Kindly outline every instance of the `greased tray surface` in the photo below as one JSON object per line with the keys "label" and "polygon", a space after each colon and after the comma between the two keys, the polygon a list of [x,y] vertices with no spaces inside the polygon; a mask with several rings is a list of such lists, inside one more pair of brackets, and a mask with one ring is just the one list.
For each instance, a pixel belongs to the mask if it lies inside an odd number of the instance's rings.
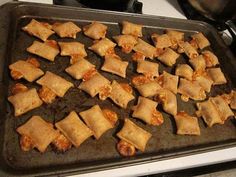
{"label": "greased tray surface", "polygon": [[[44,105],[17,118],[14,117],[14,111],[12,106],[8,103],[6,98],[10,95],[10,87],[18,82],[12,80],[7,69],[9,64],[32,55],[26,52],[26,48],[31,45],[33,41],[37,39],[20,30],[33,18],[37,20],[51,23],[63,21],[72,21],[81,27],[95,20],[100,21],[108,26],[107,38],[112,39],[112,36],[120,34],[120,27],[118,23],[125,20],[144,25],[143,34],[143,39],[151,43],[150,36],[153,32],[162,33],[165,28],[172,28],[185,32],[187,37],[194,33],[200,31],[204,33],[211,43],[211,48],[219,58],[222,70],[225,74],[228,81],[228,85],[214,86],[209,96],[214,96],[225,92],[229,92],[234,86],[236,79],[232,74],[236,69],[236,64],[232,57],[213,28],[205,23],[191,21],[149,16],[89,10],[83,9],[53,6],[37,5],[29,3],[16,3],[10,16],[11,24],[8,33],[8,45],[4,68],[2,73],[3,79],[2,83],[5,87],[1,96],[3,100],[1,113],[3,121],[1,128],[4,132],[2,137],[2,149],[3,159],[1,163],[5,166],[5,170],[9,170],[16,175],[39,173],[51,174],[68,172],[81,173],[91,171],[117,167],[123,165],[133,165],[150,161],[178,156],[218,148],[228,147],[236,144],[236,133],[235,120],[231,119],[227,120],[224,125],[216,125],[211,128],[207,128],[202,119],[198,119],[201,130],[201,136],[182,136],[176,135],[176,128],[174,119],[159,108],[163,112],[164,120],[164,124],[158,127],[145,125],[144,123],[136,119],[130,118],[141,127],[148,131],[153,135],[148,144],[144,153],[137,152],[136,156],[129,158],[120,157],[116,149],[116,143],[119,141],[115,135],[122,127],[124,118],[131,117],[132,112],[130,108],[137,103],[138,92],[134,92],[136,99],[130,102],[128,108],[125,110],[118,107],[110,100],[100,101],[98,97],[92,98],[87,94],[77,88],[80,82],[75,80],[64,71],[69,65],[69,57],[62,57],[58,55],[53,63],[43,59],[39,59],[43,71],[50,71],[61,76],[71,82],[76,86],[69,90],[63,98],[58,98],[52,104]],[[109,108],[117,112],[120,119],[117,125],[114,129],[107,131],[98,141],[91,137],[83,143],[78,149],[73,148],[64,153],[57,153],[49,146],[46,152],[42,154],[35,150],[28,152],[24,152],[20,149],[19,142],[19,137],[15,130],[20,125],[24,123],[33,115],[39,115],[48,121],[54,123],[64,118],[70,111],[74,110],[78,113],[89,108],[95,104],[99,104],[101,108]],[[91,45],[93,41],[79,32],[76,39],[64,39],[54,35],[49,38],[58,41],[78,41],[85,44],[88,57],[88,59],[99,71],[103,63],[103,59],[91,51],[87,49]],[[127,77],[126,79],[101,71],[104,76],[110,80],[116,80],[120,82],[130,83],[131,76],[137,75],[136,70],[136,64],[131,61],[131,54],[125,54],[121,52],[120,48],[116,47],[116,53],[124,59],[130,61],[127,71]],[[194,100],[187,103],[182,102],[178,94],[178,111],[183,110],[193,115],[196,110]],[[160,63],[160,73],[164,70],[173,73],[175,68],[166,67],[156,60],[153,61]],[[40,88],[35,82],[31,83],[21,80],[20,82],[30,87]],[[187,59],[182,56],[176,63],[186,63]]]}

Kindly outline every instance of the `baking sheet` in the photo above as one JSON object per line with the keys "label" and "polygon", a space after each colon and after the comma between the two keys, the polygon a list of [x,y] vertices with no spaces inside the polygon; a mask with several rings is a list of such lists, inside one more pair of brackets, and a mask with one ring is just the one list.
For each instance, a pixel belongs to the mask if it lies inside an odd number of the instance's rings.
{"label": "baking sheet", "polygon": [[[32,55],[26,52],[26,48],[31,45],[35,38],[22,31],[21,28],[25,25],[33,18],[42,21],[51,23],[61,21],[73,21],[81,27],[95,20],[100,21],[108,26],[108,30],[107,37],[111,39],[112,36],[120,34],[119,22],[126,20],[144,25],[143,35],[143,39],[151,43],[149,37],[153,32],[162,33],[164,29],[171,28],[183,31],[188,36],[199,31],[203,32],[211,42],[211,48],[218,57],[223,71],[229,81],[227,85],[215,86],[209,96],[214,96],[225,92],[229,92],[234,86],[236,80],[233,74],[236,70],[236,62],[213,28],[205,23],[167,18],[141,15],[109,12],[75,8],[43,5],[28,3],[15,3],[10,18],[11,22],[9,30],[3,31],[0,35],[9,35],[7,45],[7,53],[4,61],[2,76],[5,89],[1,89],[3,94],[1,95],[2,105],[1,113],[3,121],[0,128],[3,130],[2,145],[3,160],[1,162],[5,168],[4,170],[9,170],[16,175],[42,173],[48,174],[55,173],[82,173],[111,168],[115,168],[124,165],[132,165],[150,162],[150,161],[176,157],[180,155],[187,155],[198,152],[231,146],[236,144],[235,119],[228,120],[224,125],[216,125],[211,128],[207,128],[202,119],[198,119],[201,130],[201,136],[183,136],[175,135],[176,129],[174,119],[164,112],[164,124],[158,127],[145,125],[143,122],[132,118],[133,121],[153,135],[147,145],[146,151],[143,153],[138,152],[135,157],[127,158],[121,157],[116,150],[116,143],[119,141],[115,135],[121,128],[125,117],[131,117],[130,107],[137,104],[137,99],[130,102],[127,110],[121,109],[110,100],[100,101],[97,97],[92,99],[89,95],[75,87],[69,90],[63,98],[57,98],[53,104],[48,105],[44,105],[17,118],[13,116],[13,108],[6,100],[7,96],[10,95],[9,88],[17,82],[10,78],[8,69],[8,65],[18,60]],[[78,113],[89,108],[97,103],[103,108],[109,108],[117,112],[120,118],[118,125],[113,129],[104,134],[98,141],[93,138],[88,139],[78,149],[73,148],[64,153],[56,153],[50,146],[44,154],[42,154],[35,150],[28,152],[21,151],[19,144],[19,137],[15,130],[20,125],[24,123],[33,115],[40,115],[46,120],[53,123],[64,118],[72,109]],[[69,57],[65,57],[57,56],[55,62],[50,62],[40,58],[41,68],[45,71],[51,71],[74,83],[77,87],[81,81],[76,81],[63,71],[69,64]],[[88,54],[88,60],[95,65],[98,70],[102,67],[103,59],[86,48],[92,46],[92,40],[86,37],[80,32],[75,40],[84,43]],[[127,78],[123,79],[117,76],[101,71],[102,74],[110,80],[116,80],[120,82],[130,83],[130,78],[136,74],[136,64],[130,62],[127,72]],[[187,103],[182,102],[178,94],[178,110],[184,110],[192,115],[195,111],[194,100]],[[121,52],[120,48],[116,47],[116,53],[124,59],[131,61],[131,54],[128,55]],[[58,41],[75,41],[72,39],[61,39],[55,35],[49,38]],[[160,63],[160,71],[166,70],[173,73],[174,68],[168,68]],[[29,87],[33,87],[40,88],[36,83],[28,83],[22,80],[21,82]],[[177,63],[185,63],[187,58],[181,57]],[[136,99],[139,94],[135,92]]]}

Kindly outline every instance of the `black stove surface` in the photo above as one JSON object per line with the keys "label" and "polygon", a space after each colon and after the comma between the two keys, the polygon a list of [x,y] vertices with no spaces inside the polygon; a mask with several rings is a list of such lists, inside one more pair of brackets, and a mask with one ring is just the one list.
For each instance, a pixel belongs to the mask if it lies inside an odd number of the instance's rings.
{"label": "black stove surface", "polygon": [[134,13],[138,13],[141,14],[142,12],[142,8],[143,4],[137,0],[53,0],[53,4],[59,5],[72,6],[88,8],[99,9],[117,11]]}

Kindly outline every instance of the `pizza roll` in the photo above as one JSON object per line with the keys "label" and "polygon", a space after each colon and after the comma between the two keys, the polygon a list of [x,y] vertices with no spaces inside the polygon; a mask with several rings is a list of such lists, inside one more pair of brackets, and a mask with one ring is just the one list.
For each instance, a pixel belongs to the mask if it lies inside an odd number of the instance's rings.
{"label": "pizza roll", "polygon": [[16,131],[22,136],[28,137],[28,138],[32,143],[32,148],[37,148],[41,153],[45,152],[46,149],[51,142],[59,135],[57,131],[53,128],[52,124],[51,124],[47,122],[39,116],[32,116],[27,122],[17,128]]}
{"label": "pizza roll", "polygon": [[155,95],[156,95],[156,93],[160,88],[161,90],[161,86],[155,81],[150,81],[150,82],[139,85],[136,85],[135,87],[143,97],[151,97]]}
{"label": "pizza roll", "polygon": [[236,91],[232,90],[230,94],[231,95],[230,100],[230,105],[231,109],[236,109]]}
{"label": "pizza roll", "polygon": [[69,74],[74,78],[78,80],[82,79],[84,75],[90,71],[95,69],[95,65],[91,64],[90,62],[85,59],[80,59],[79,61],[72,65],[66,68],[65,71]]}
{"label": "pizza roll", "polygon": [[133,50],[135,51],[135,52],[144,56],[147,58],[153,59],[156,55],[156,48],[148,43],[139,38],[138,39],[137,41],[139,42],[134,46]]}
{"label": "pizza roll", "polygon": [[215,96],[217,97],[210,97],[209,99],[214,105],[217,110],[218,111],[222,121],[224,122],[225,121],[231,116],[234,116],[234,114],[225,100],[220,96]]}
{"label": "pizza roll", "polygon": [[60,47],[61,51],[60,55],[63,56],[71,56],[76,55],[82,57],[86,57],[87,55],[86,50],[85,52],[84,44],[83,44],[79,42],[58,42],[58,43]]}
{"label": "pizza roll", "polygon": [[198,119],[199,118],[188,115],[186,112],[183,111],[179,111],[174,117],[177,127],[177,134],[180,135],[200,135],[200,128],[198,123]]}
{"label": "pizza roll", "polygon": [[127,108],[128,103],[135,98],[132,94],[132,93],[129,92],[123,88],[121,84],[120,84],[114,80],[113,81],[111,85],[111,89],[112,88],[111,92],[108,97],[115,103],[122,108]]}
{"label": "pizza roll", "polygon": [[141,25],[132,23],[127,21],[123,21],[122,24],[122,34],[128,35],[132,35],[136,37],[142,37],[142,28],[143,26]]}
{"label": "pizza roll", "polygon": [[20,83],[16,83],[16,84],[12,86],[10,90],[13,95],[16,95],[18,93],[27,91],[28,89],[26,86]]}
{"label": "pizza roll", "polygon": [[70,64],[72,65],[79,61],[79,60],[84,59],[84,57],[80,57],[82,56],[75,54],[77,55],[71,55],[70,58]]}
{"label": "pizza roll", "polygon": [[136,44],[137,44],[137,40],[134,36],[130,35],[120,35],[116,36],[113,36],[114,41],[115,40],[119,47],[120,46],[122,48],[122,52],[126,53],[130,53],[133,49]]}
{"label": "pizza roll", "polygon": [[194,69],[195,71],[204,70],[205,70],[206,66],[206,64],[205,60],[202,55],[200,55],[195,58],[189,60],[189,61],[191,65]]}
{"label": "pizza roll", "polygon": [[99,106],[100,105],[96,105],[91,108],[85,111],[79,113],[79,114],[82,118],[86,124],[92,131],[96,139],[98,139],[108,130],[114,127],[113,126],[110,122],[111,121],[107,120]]}
{"label": "pizza roll", "polygon": [[210,46],[210,43],[206,37],[200,32],[195,34],[194,34],[191,36],[192,38],[196,43],[199,48],[202,49],[208,46]]}
{"label": "pizza roll", "polygon": [[43,102],[42,101],[39,97],[36,89],[34,88],[31,89],[23,92],[21,92],[16,94],[8,97],[8,101],[13,105],[15,112],[14,116],[19,116],[31,110],[41,106]]}
{"label": "pizza roll", "polygon": [[161,102],[162,106],[164,111],[174,116],[175,115],[177,114],[177,100],[176,95],[172,92],[166,89],[159,89],[156,93],[156,94],[154,99],[159,102]]}
{"label": "pizza roll", "polygon": [[211,127],[215,124],[223,124],[223,122],[217,110],[216,109],[215,105],[209,100],[206,101],[197,103],[196,103],[198,110],[196,113],[198,117],[203,117],[203,119],[208,126]]}
{"label": "pizza roll", "polygon": [[206,96],[204,89],[198,84],[199,83],[194,82],[181,78],[180,79],[180,83],[178,89],[178,93],[182,94],[181,98],[182,98],[183,101],[188,101],[189,97],[190,98],[194,100],[205,100]]}
{"label": "pizza roll", "polygon": [[155,33],[151,35],[152,40],[156,48],[158,48],[162,49],[167,48],[172,46],[172,43],[170,37],[166,34],[164,34],[160,35]]}
{"label": "pizza roll", "polygon": [[80,119],[75,111],[71,111],[68,116],[58,122],[55,123],[55,125],[65,137],[71,141],[74,146],[78,148],[86,139],[93,135],[93,133]]}
{"label": "pizza roll", "polygon": [[202,52],[203,58],[204,58],[206,63],[206,67],[213,67],[217,65],[218,63],[219,65],[219,62],[217,56],[215,54],[208,50],[206,50]]}
{"label": "pizza roll", "polygon": [[77,25],[72,22],[58,23],[58,22],[54,24],[53,23],[52,29],[62,38],[66,37],[76,39],[76,34],[81,31],[81,30]]}
{"label": "pizza roll", "polygon": [[50,61],[54,61],[55,57],[59,54],[59,49],[56,41],[52,40],[48,40],[43,43],[38,41],[34,41],[32,45],[26,49],[28,52],[39,56],[46,59]]}
{"label": "pizza roll", "polygon": [[92,97],[97,96],[95,95],[100,94],[101,90],[108,85],[110,85],[110,81],[100,74],[99,73],[95,73],[97,74],[94,74],[91,78],[87,80],[82,82],[79,86],[79,90],[80,89],[84,91],[90,95]]}
{"label": "pizza roll", "polygon": [[115,74],[124,78],[126,77],[126,70],[128,66],[129,62],[125,61],[122,61],[122,60],[119,56],[115,55],[105,55],[105,58],[104,63],[101,69],[101,70]]}
{"label": "pizza roll", "polygon": [[180,48],[181,49],[183,50],[186,55],[187,55],[189,59],[191,59],[195,58],[199,55],[197,51],[190,43],[182,41],[181,41],[179,42],[178,43],[178,44]]}
{"label": "pizza roll", "polygon": [[166,33],[169,37],[171,41],[172,44],[171,48],[173,49],[177,49],[178,45],[179,40],[180,41],[183,41],[184,39],[184,33],[182,32],[177,31],[168,29],[167,28]]}
{"label": "pizza roll", "polygon": [[189,80],[192,80],[193,72],[193,70],[189,65],[185,64],[178,64],[175,70],[175,75],[177,75],[181,77],[185,78]]}
{"label": "pizza roll", "polygon": [[213,83],[213,82],[206,72],[200,73],[199,75],[196,71],[193,76],[193,81],[198,83],[204,90],[205,91],[209,93],[211,89],[211,87]]}
{"label": "pizza roll", "polygon": [[40,69],[36,67],[32,64],[26,61],[20,60],[18,60],[18,61],[10,65],[9,68],[11,70],[11,74],[15,71],[19,73],[21,76],[22,77],[27,80],[27,81],[32,82],[44,74],[44,72]]}
{"label": "pizza roll", "polygon": [[95,21],[90,24],[83,27],[84,34],[89,37],[96,40],[103,38],[105,38],[106,33],[107,29],[107,26],[96,21]]}
{"label": "pizza roll", "polygon": [[159,75],[159,64],[157,63],[152,62],[144,60],[140,60],[142,61],[138,61],[137,64],[137,72],[140,73],[144,74],[146,76],[151,78],[158,77]]}
{"label": "pizza roll", "polygon": [[150,125],[161,125],[164,121],[162,114],[158,111],[157,112],[156,108],[158,104],[158,103],[147,98],[139,96],[137,105],[133,107],[133,112],[132,116],[139,119],[143,120],[145,122]]}
{"label": "pizza roll", "polygon": [[61,97],[63,97],[68,90],[69,89],[72,87],[73,87],[73,85],[72,83],[57,75],[49,71],[47,71],[45,75],[38,80],[36,81],[39,85],[44,86],[48,88],[58,96]]}
{"label": "pizza roll", "polygon": [[179,76],[173,75],[165,71],[163,71],[163,74],[158,78],[157,79],[159,83],[162,87],[171,91],[176,94],[177,92],[178,83],[179,79]]}
{"label": "pizza roll", "polygon": [[159,60],[166,65],[171,67],[172,66],[175,64],[177,59],[178,59],[179,55],[179,54],[175,52],[175,51],[170,48],[166,48],[163,53],[159,56],[158,57]]}
{"label": "pizza roll", "polygon": [[100,40],[95,42],[92,46],[89,47],[89,49],[93,51],[99,55],[103,57],[104,56],[107,54],[111,54],[114,53],[114,48],[116,45],[116,44],[112,42],[112,41],[107,38],[104,38]]}
{"label": "pizza roll", "polygon": [[223,73],[220,68],[211,68],[207,69],[207,72],[210,77],[213,81],[213,85],[217,85],[226,84],[227,82],[227,81]]}
{"label": "pizza roll", "polygon": [[50,36],[55,33],[51,30],[51,26],[50,25],[45,23],[41,23],[34,19],[32,19],[30,23],[23,27],[22,30],[23,30],[29,33],[29,34],[34,36],[44,41],[46,41],[49,37]]}
{"label": "pizza roll", "polygon": [[124,121],[124,125],[122,129],[117,133],[117,135],[120,139],[125,141],[129,143],[134,146],[138,149],[142,151],[143,152],[145,151],[146,145],[151,137],[152,136],[150,133],[138,126],[127,118]]}

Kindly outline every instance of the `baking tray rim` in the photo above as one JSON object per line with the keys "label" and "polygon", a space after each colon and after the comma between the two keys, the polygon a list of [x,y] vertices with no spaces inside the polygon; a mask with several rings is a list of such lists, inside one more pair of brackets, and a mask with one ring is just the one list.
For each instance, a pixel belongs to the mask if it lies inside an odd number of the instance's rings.
{"label": "baking tray rim", "polygon": [[[224,149],[236,146],[236,141],[232,142],[229,140],[220,144],[214,145],[206,147],[190,147],[188,150],[182,151],[178,149],[176,152],[168,152],[168,151],[161,155],[158,155],[154,157],[143,157],[129,161],[113,162],[106,164],[95,165],[90,167],[85,167],[74,169],[69,168],[58,170],[55,172],[50,171],[46,172],[39,172],[33,173],[39,175],[52,175],[59,174],[63,175],[76,174],[80,174],[90,172],[100,171],[105,170],[117,168],[129,166],[145,164],[154,162],[159,161],[170,159],[186,156],[203,153],[218,150]],[[4,5],[0,8],[8,8],[8,6],[13,6],[11,10],[17,10],[17,8],[34,6],[36,5],[41,7],[50,8],[57,8],[67,10],[73,10],[87,12],[93,12],[105,14],[111,14],[109,13],[120,15],[132,16],[146,18],[158,19],[163,20],[185,22],[185,23],[196,24],[204,26],[207,28],[209,28],[215,37],[219,38],[219,37],[216,31],[212,26],[207,23],[199,21],[188,20],[173,18],[165,17],[150,15],[146,15],[134,14],[119,12],[100,10],[87,9],[75,7],[67,7],[55,5],[42,4],[38,3],[20,2],[11,2]],[[10,174],[15,175],[15,173],[11,171]],[[1,85],[4,82],[0,81]],[[42,168],[48,168],[47,166]],[[8,167],[12,169],[9,165]],[[0,168],[1,170],[5,169]],[[1,127],[5,127],[4,125]],[[226,46],[223,47],[227,48]],[[29,174],[22,174],[25,175]]]}

